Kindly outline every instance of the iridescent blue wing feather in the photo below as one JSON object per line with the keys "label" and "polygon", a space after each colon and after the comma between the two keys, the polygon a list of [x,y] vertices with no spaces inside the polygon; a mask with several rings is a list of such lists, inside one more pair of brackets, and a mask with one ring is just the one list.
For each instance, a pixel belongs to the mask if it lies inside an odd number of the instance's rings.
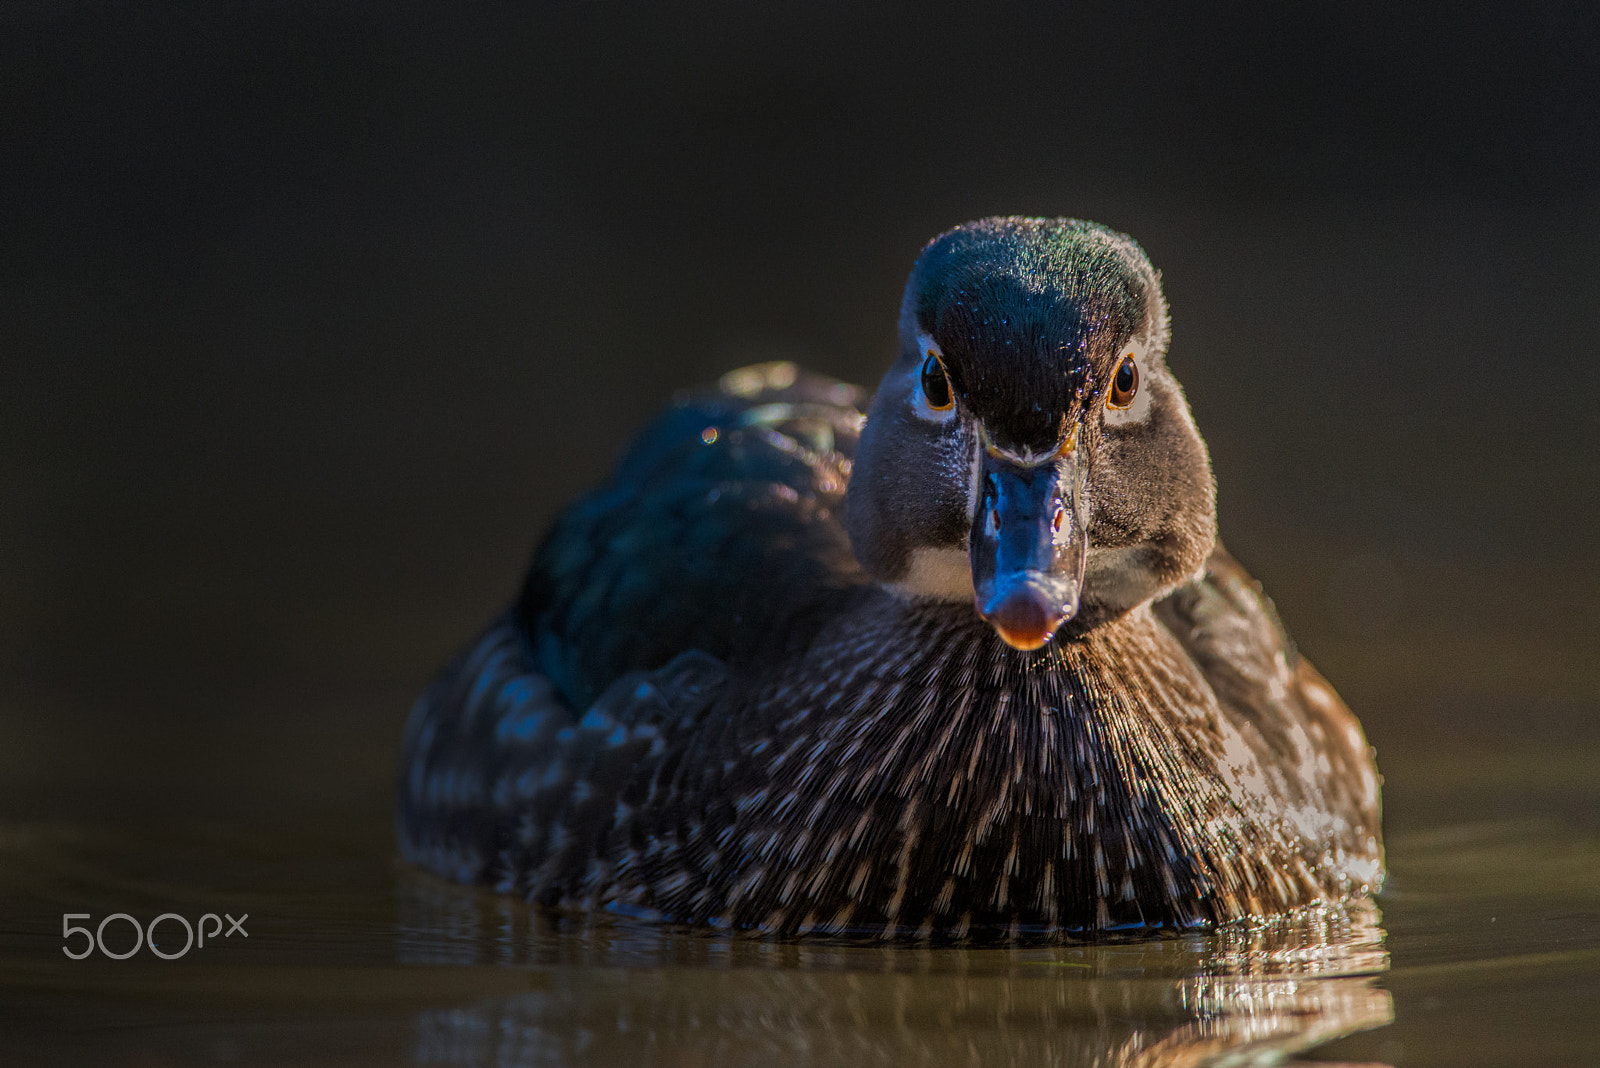
{"label": "iridescent blue wing feather", "polygon": [[630,671],[659,667],[692,648],[726,661],[750,653],[750,642],[803,641],[803,634],[773,632],[806,625],[807,609],[862,581],[840,519],[849,467],[861,421],[856,389],[820,376],[797,374],[792,365],[768,365],[732,373],[714,390],[685,394],[632,444],[609,482],[567,509],[536,554],[517,608],[541,671],[574,708],[587,707],[613,680]]}
{"label": "iridescent blue wing feather", "polygon": [[407,858],[455,879],[494,884],[504,891],[528,889],[536,862],[542,883],[571,884],[600,850],[596,839],[652,780],[634,773],[694,726],[726,681],[728,663],[803,641],[831,603],[861,583],[839,516],[861,419],[857,389],[777,363],[732,372],[713,389],[684,393],[633,442],[609,482],[568,508],[536,553],[519,602],[444,670],[418,702],[406,731],[399,834]]}

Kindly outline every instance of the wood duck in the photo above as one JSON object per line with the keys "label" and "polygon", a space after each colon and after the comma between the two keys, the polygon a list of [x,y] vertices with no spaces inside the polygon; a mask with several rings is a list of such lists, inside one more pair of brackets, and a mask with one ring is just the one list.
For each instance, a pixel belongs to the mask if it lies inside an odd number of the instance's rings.
{"label": "wood duck", "polygon": [[446,668],[418,702],[406,730],[397,826],[404,857],[437,873],[540,903],[732,929],[942,939],[1158,932],[1276,914],[1374,892],[1382,878],[1378,774],[1356,718],[1291,643],[1259,585],[1217,544],[1212,469],[1179,384],[1167,368],[1168,312],[1156,271],[1132,239],[1092,223],[1068,219],[987,218],[932,240],[913,267],[899,317],[899,355],[869,404],[859,388],[775,362],[730,372],[713,388],[683,392],[627,449],[610,481],[566,509],[540,545],[516,603]]}

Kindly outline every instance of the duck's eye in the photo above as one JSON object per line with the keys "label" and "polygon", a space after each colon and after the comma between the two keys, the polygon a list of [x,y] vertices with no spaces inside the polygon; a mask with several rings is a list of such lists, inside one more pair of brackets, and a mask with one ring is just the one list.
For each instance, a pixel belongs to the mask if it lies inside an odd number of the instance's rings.
{"label": "duck's eye", "polygon": [[1108,407],[1114,409],[1126,409],[1132,404],[1139,385],[1139,372],[1132,355],[1123,357],[1115,372],[1106,402]]}
{"label": "duck's eye", "polygon": [[942,363],[934,353],[928,352],[921,370],[921,387],[929,408],[935,411],[947,411],[953,406],[953,398],[948,375]]}

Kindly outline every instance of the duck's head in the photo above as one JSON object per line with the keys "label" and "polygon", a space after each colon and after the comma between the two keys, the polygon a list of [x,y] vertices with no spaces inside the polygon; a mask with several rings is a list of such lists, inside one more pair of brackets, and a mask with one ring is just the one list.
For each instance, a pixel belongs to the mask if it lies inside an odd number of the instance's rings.
{"label": "duck's head", "polygon": [[1214,546],[1214,487],[1206,449],[1194,426],[1183,393],[1163,362],[1169,338],[1167,310],[1156,271],[1132,239],[1094,224],[1070,219],[991,218],[961,226],[930,242],[912,270],[901,309],[898,359],[881,381],[860,441],[849,487],[848,514],[852,547],[867,572],[908,596],[970,602],[1009,645],[1037,649],[1062,630],[1080,632],[1167,592],[1196,575]]}

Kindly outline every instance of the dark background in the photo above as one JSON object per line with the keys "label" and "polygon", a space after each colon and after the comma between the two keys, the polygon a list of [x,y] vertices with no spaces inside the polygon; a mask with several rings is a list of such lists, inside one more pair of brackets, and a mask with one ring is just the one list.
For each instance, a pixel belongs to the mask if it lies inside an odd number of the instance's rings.
{"label": "dark background", "polygon": [[1176,329],[1171,358],[1214,454],[1227,544],[1263,579],[1302,645],[1363,717],[1393,788],[1469,747],[1520,752],[1600,743],[1600,572],[1593,553],[1600,508],[1600,25],[1590,4],[1391,4],[855,5],[628,5],[0,4],[0,813],[27,817],[258,819],[385,810],[404,711],[436,666],[504,603],[552,510],[600,476],[624,439],[672,389],[755,359],[790,356],[854,381],[875,381],[891,355],[899,286],[924,240],[985,213],[1078,214],[1132,233],[1164,272]]}

